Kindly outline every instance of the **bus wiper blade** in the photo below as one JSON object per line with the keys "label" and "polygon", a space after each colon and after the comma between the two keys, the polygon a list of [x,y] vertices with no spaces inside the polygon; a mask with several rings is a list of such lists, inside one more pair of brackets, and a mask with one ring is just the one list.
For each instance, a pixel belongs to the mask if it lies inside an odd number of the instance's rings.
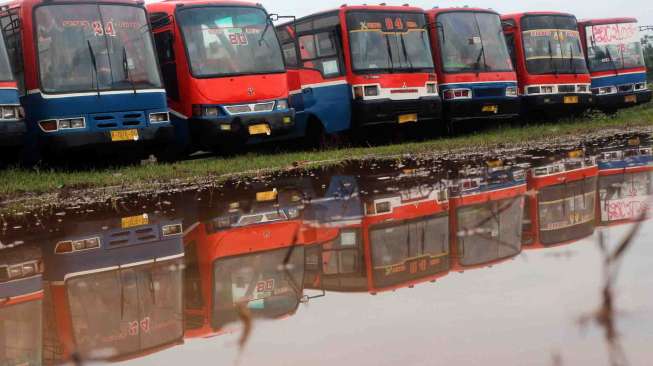
{"label": "bus wiper blade", "polygon": [[610,50],[608,46],[606,46],[606,48],[607,54],[609,58],[612,65],[613,69],[617,76],[619,76],[619,72],[613,57],[612,56]]}
{"label": "bus wiper blade", "polygon": [[402,46],[402,50],[404,57],[406,60],[411,70],[412,68],[413,70],[413,65],[408,54],[403,33],[400,33],[401,44]]}
{"label": "bus wiper blade", "polygon": [[486,71],[487,69],[487,64],[485,63],[485,59],[484,55],[485,51],[484,46],[481,42],[481,50],[480,50],[476,60],[475,64],[474,64],[477,76],[480,74],[480,61],[482,57],[484,59],[485,69]]}
{"label": "bus wiper blade", "polygon": [[133,91],[135,95],[137,94],[137,90],[134,82],[129,71],[128,59],[127,54],[126,47],[123,46],[123,58],[122,63],[124,75],[126,76],[132,87]]}
{"label": "bus wiper blade", "polygon": [[548,42],[548,46],[550,59],[550,64],[554,69],[555,74],[557,77],[558,73],[558,69],[557,66],[553,61],[554,57],[553,56],[551,40],[549,38]]}
{"label": "bus wiper blade", "polygon": [[570,44],[570,67],[571,67],[574,74],[577,74],[574,60],[574,56],[573,45]]}
{"label": "bus wiper blade", "polygon": [[99,77],[98,74],[97,64],[95,55],[89,40],[87,40],[87,44],[90,55],[93,68],[95,73],[96,85],[97,96],[100,97]]}
{"label": "bus wiper blade", "polygon": [[394,63],[392,55],[392,49],[389,38],[388,34],[385,34],[387,48],[387,52],[390,63],[390,69],[394,71]]}

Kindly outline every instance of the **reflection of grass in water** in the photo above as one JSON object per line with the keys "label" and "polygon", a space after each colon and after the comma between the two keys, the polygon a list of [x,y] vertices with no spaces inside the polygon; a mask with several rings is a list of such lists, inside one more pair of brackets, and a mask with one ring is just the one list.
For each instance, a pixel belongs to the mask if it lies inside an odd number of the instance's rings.
{"label": "reflection of grass in water", "polygon": [[24,193],[60,192],[61,188],[72,189],[118,186],[130,189],[152,190],[152,183],[170,182],[178,178],[192,183],[194,179],[206,177],[219,180],[224,179],[230,174],[247,173],[251,175],[263,171],[280,170],[297,164],[309,167],[335,164],[348,159],[372,157],[396,157],[406,153],[427,154],[440,151],[445,152],[455,149],[466,148],[489,148],[533,141],[546,141],[567,135],[580,135],[607,128],[621,128],[653,125],[653,103],[620,111],[615,116],[595,115],[590,118],[564,119],[553,123],[538,123],[523,127],[514,127],[502,126],[464,136],[438,139],[422,142],[409,142],[392,145],[368,147],[355,147],[321,151],[299,151],[274,154],[261,154],[251,153],[231,158],[213,157],[178,162],[171,164],[155,164],[83,171],[45,170],[38,171],[13,168],[0,171],[0,196],[19,196]]}

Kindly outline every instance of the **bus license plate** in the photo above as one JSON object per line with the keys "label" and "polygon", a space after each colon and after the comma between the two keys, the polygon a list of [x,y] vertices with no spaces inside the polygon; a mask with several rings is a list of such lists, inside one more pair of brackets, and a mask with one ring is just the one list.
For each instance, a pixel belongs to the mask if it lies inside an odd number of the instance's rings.
{"label": "bus license plate", "polygon": [[113,142],[124,141],[136,141],[139,139],[138,130],[134,129],[129,129],[131,130],[119,130],[111,131],[111,139]]}
{"label": "bus license plate", "polygon": [[259,192],[256,193],[256,201],[261,202],[272,201],[276,199],[277,197],[277,190],[275,189],[271,191]]}
{"label": "bus license plate", "polygon": [[579,99],[578,96],[565,96],[564,99],[564,104],[577,104],[579,103]]}
{"label": "bus license plate", "polygon": [[257,135],[264,134],[269,135],[271,134],[271,130],[269,125],[267,124],[256,124],[248,127],[249,134],[252,135]]}
{"label": "bus license plate", "polygon": [[121,219],[121,228],[126,229],[134,227],[148,225],[149,223],[149,218],[147,214],[146,214],[141,215],[128,217],[125,217]]}
{"label": "bus license plate", "polygon": [[405,123],[416,122],[418,121],[418,118],[417,114],[407,114],[403,115],[400,115],[398,118],[398,123],[401,124]]}
{"label": "bus license plate", "polygon": [[498,113],[499,108],[498,105],[487,105],[482,107],[482,112]]}
{"label": "bus license plate", "polygon": [[635,103],[637,102],[637,98],[636,95],[627,95],[629,96],[625,96],[625,103]]}

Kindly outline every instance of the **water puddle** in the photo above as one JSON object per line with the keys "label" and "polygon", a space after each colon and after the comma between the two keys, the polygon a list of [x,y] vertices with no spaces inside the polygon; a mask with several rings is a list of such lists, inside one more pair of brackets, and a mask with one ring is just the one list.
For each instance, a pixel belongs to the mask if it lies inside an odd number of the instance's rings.
{"label": "water puddle", "polygon": [[643,217],[651,209],[653,155],[649,136],[630,134],[547,151],[517,151],[499,156],[478,155],[452,160],[410,160],[349,162],[335,167],[282,174],[274,178],[240,180],[193,192],[168,193],[153,197],[131,196],[103,203],[0,217],[0,365],[94,364],[106,361],[148,365],[175,365],[183,362],[252,365],[324,364],[389,365],[475,364],[532,365],[636,365],[648,363],[653,332],[653,281],[648,271],[653,253],[653,224]]}

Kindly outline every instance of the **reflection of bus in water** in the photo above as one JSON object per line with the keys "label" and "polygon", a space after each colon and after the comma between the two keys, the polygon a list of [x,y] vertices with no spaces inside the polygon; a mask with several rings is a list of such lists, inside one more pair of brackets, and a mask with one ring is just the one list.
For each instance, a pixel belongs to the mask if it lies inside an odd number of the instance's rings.
{"label": "reflection of bus in water", "polygon": [[431,39],[441,95],[443,99],[444,117],[449,120],[476,118],[506,118],[518,116],[520,109],[520,102],[517,84],[517,77],[511,61],[502,30],[499,14],[491,10],[467,8],[437,8],[426,11],[431,25]]}
{"label": "reflection of bus in water", "polygon": [[[17,83],[13,72],[7,50],[6,42],[4,36],[0,38],[0,161],[6,160],[8,156],[12,157],[17,156],[21,146],[23,145],[26,130],[26,126],[23,120],[23,113],[20,106]],[[4,23],[0,17],[0,21],[4,28]]]}
{"label": "reflection of bus in water", "polygon": [[618,224],[635,220],[645,213],[650,214],[651,210],[651,200],[653,196],[652,178],[653,170],[653,148],[649,146],[631,146],[626,148],[616,149],[602,152],[598,158],[599,175],[598,182],[598,200],[597,220],[599,224],[604,225]]}
{"label": "reflection of bus in water", "polygon": [[581,152],[571,152],[568,156],[530,169],[528,176],[528,187],[529,193],[526,201],[523,226],[523,243],[526,248],[539,248],[566,244],[590,236],[594,231],[596,224],[595,218],[598,168],[593,157],[583,157]]}
{"label": "reflection of bus in water", "polygon": [[525,170],[519,167],[496,166],[476,169],[473,173],[452,182],[450,204],[450,220],[452,269],[459,271],[492,265],[518,255],[522,249],[522,231],[521,227],[526,189]]}
{"label": "reflection of bus in water", "polygon": [[125,360],[144,356],[181,343],[183,339],[183,313],[182,309],[183,257],[182,227],[179,221],[152,214],[144,214],[120,218],[101,217],[64,225],[61,235],[56,235],[54,241],[48,236],[48,243],[44,246],[45,286],[43,359],[46,364],[58,363],[76,356],[83,360],[92,359]]}
{"label": "reflection of bus in water", "polygon": [[29,148],[34,149],[38,146],[58,154],[61,150],[85,147],[100,148],[117,152],[134,145],[140,145],[154,151],[164,147],[173,137],[174,129],[170,123],[165,96],[146,13],[142,2],[129,0],[72,2],[54,2],[42,0],[14,0],[0,11],[0,17],[13,69],[17,78],[22,104],[25,108]]}
{"label": "reflection of bus in water", "polygon": [[43,289],[42,282],[42,264],[40,248],[32,247],[23,244],[13,247],[9,246],[0,248],[0,365],[41,365],[42,308]]}
{"label": "reflection of bus in water", "polygon": [[438,279],[449,272],[448,196],[446,185],[438,179],[425,178],[417,183],[409,178],[371,176],[368,181],[359,181],[360,191],[370,192],[361,195],[365,213],[359,225],[341,228],[338,238],[307,248],[307,288],[344,292],[368,292],[375,294]]}
{"label": "reflection of bus in water", "polygon": [[585,52],[592,81],[592,92],[594,96],[595,105],[600,108],[610,109],[643,103],[650,101],[652,93],[647,84],[647,72],[637,19],[633,18],[613,18],[609,19],[596,19],[581,21],[578,25]]}
{"label": "reflection of bus in water", "polygon": [[502,19],[507,42],[515,63],[521,95],[522,106],[527,110],[559,112],[570,111],[581,111],[591,106],[592,94],[590,88],[590,78],[582,48],[576,18],[570,14],[550,12],[531,12],[519,14],[503,15]]}

